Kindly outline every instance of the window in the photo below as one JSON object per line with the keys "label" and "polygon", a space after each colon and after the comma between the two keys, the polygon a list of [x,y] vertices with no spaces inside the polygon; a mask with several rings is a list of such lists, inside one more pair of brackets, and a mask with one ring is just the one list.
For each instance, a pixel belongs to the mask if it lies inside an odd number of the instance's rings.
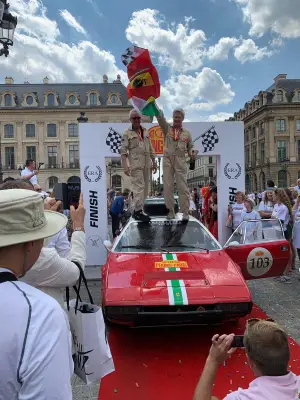
{"label": "window", "polygon": [[29,137],[35,137],[35,125],[33,124],[26,124],[26,135],[27,139]]}
{"label": "window", "polygon": [[76,143],[76,145],[70,145],[69,148],[69,160],[70,166],[74,166],[79,167],[79,147]]}
{"label": "window", "polygon": [[300,102],[300,91],[297,91],[295,95],[295,100],[298,102]]}
{"label": "window", "polygon": [[283,102],[283,92],[282,90],[278,90],[277,92],[276,99],[277,102]]}
{"label": "window", "polygon": [[4,102],[5,106],[10,106],[11,108],[12,104],[12,96],[10,94],[6,94],[4,97]]}
{"label": "window", "polygon": [[287,141],[277,141],[277,154],[278,162],[281,162],[287,158]]}
{"label": "window", "polygon": [[14,136],[14,126],[11,124],[6,124],[8,125],[4,125],[4,138],[13,138]]}
{"label": "window", "polygon": [[213,178],[213,168],[208,168],[208,174],[209,178]]}
{"label": "window", "polygon": [[117,188],[115,189],[120,189],[122,187],[122,183],[121,176],[119,175],[115,175],[113,176],[112,177],[112,185],[110,186]]}
{"label": "window", "polygon": [[288,184],[287,186],[287,171],[283,170],[280,170],[278,173],[278,187],[281,188],[287,188]]}
{"label": "window", "polygon": [[209,164],[212,164],[213,163],[212,158],[210,155],[209,160]]}
{"label": "window", "polygon": [[36,160],[36,147],[34,146],[27,146],[26,149],[26,155],[27,155],[26,159],[27,159],[30,160],[28,159]]}
{"label": "window", "polygon": [[117,95],[113,94],[112,96],[111,94],[110,100],[112,104],[116,104],[118,102],[118,98]]}
{"label": "window", "polygon": [[255,165],[256,165],[257,157],[257,145],[255,144],[256,145],[252,145],[252,150],[251,148],[252,156],[252,164]]}
{"label": "window", "polygon": [[97,94],[95,93],[91,93],[90,96],[90,105],[97,105]]}
{"label": "window", "polygon": [[75,95],[70,95],[68,99],[69,99],[69,103],[73,105],[74,103],[75,105],[76,99]]}
{"label": "window", "polygon": [[48,149],[48,166],[51,168],[56,168],[57,160],[57,147],[55,146],[49,146]]}
{"label": "window", "polygon": [[48,94],[47,98],[47,102],[48,106],[54,106],[55,104],[55,98],[54,94]]}
{"label": "window", "polygon": [[260,135],[263,136],[264,134],[264,124],[263,122],[260,126]]}
{"label": "window", "polygon": [[286,123],[285,119],[280,119],[276,120],[276,130],[277,132],[281,132],[286,131]]}
{"label": "window", "polygon": [[246,166],[248,166],[250,161],[250,156],[249,158],[250,154],[249,149],[248,147],[245,151],[245,162]]}
{"label": "window", "polygon": [[26,101],[27,105],[32,105],[33,103],[33,97],[31,96],[27,96]]}
{"label": "window", "polygon": [[264,143],[260,143],[260,162],[263,163],[264,163],[265,155],[265,150]]}
{"label": "window", "polygon": [[58,182],[58,178],[56,176],[53,176],[49,177],[49,189],[53,189],[54,187]]}
{"label": "window", "polygon": [[78,125],[73,123],[68,125],[68,136],[71,137],[78,137]]}
{"label": "window", "polygon": [[56,137],[56,125],[54,124],[48,124],[47,127],[47,137]]}
{"label": "window", "polygon": [[15,162],[14,147],[5,147],[5,165],[7,169],[14,169],[15,167]]}
{"label": "window", "polygon": [[256,139],[256,127],[253,127],[252,130],[252,139]]}
{"label": "window", "polygon": [[245,136],[245,141],[248,142],[249,142],[249,131],[246,131]]}
{"label": "window", "polygon": [[299,132],[300,132],[300,120],[296,120],[296,131]]}
{"label": "window", "polygon": [[300,140],[298,140],[297,143],[297,147],[298,161],[300,161]]}

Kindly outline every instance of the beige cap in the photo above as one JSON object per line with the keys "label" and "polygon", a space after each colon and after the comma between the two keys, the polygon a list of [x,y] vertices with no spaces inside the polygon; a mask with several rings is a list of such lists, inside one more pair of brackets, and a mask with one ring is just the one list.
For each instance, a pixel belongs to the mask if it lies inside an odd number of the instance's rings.
{"label": "beige cap", "polygon": [[0,190],[0,247],[4,247],[12,245],[41,239],[55,235],[65,227],[67,223],[67,218],[62,214],[55,212],[44,210],[44,202],[40,195],[33,191],[21,189]]}

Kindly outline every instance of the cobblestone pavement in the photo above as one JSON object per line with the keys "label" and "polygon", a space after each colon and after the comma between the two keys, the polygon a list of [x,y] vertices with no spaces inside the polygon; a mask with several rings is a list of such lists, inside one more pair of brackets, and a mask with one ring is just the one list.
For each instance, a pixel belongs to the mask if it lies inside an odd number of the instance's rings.
{"label": "cobblestone pavement", "polygon": [[[286,329],[290,336],[300,343],[300,274],[298,273],[300,265],[299,260],[297,263],[297,272],[293,272],[292,277],[292,284],[286,284],[278,282],[273,279],[264,279],[248,282],[249,287],[254,301],[269,317],[275,320]],[[99,384],[87,386],[80,381],[78,377],[73,377],[72,383],[73,389],[73,400],[98,400]],[[96,280],[89,280],[89,287],[95,302],[99,305],[101,301],[100,286],[102,281]],[[88,301],[87,293],[83,292],[83,298]]]}

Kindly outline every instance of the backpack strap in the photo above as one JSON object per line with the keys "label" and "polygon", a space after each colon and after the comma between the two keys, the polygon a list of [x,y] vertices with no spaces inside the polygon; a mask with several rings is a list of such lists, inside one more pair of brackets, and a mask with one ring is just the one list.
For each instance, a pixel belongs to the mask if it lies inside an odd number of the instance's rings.
{"label": "backpack strap", "polygon": [[6,271],[2,272],[0,272],[0,284],[8,281],[16,281],[18,280],[14,274],[10,272]]}

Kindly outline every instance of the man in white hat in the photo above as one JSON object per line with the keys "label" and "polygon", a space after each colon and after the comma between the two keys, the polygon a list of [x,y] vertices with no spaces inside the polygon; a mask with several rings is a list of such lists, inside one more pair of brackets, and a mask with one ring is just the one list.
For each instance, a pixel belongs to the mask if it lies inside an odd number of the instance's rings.
{"label": "man in white hat", "polygon": [[44,399],[71,400],[72,396],[70,379],[73,373],[70,330],[65,313],[56,301],[44,293],[18,280],[22,276],[31,268],[38,258],[43,245],[43,239],[54,235],[66,226],[67,219],[64,215],[50,211],[44,211],[44,202],[39,194],[33,191],[20,189],[0,190],[0,323],[1,327],[0,344],[0,400],[33,399]]}
{"label": "man in white hat", "polygon": [[175,218],[174,205],[174,177],[176,180],[176,186],[178,191],[180,210],[183,214],[183,220],[189,220],[189,199],[190,197],[187,182],[187,171],[186,152],[190,158],[194,159],[195,157],[193,149],[194,149],[191,133],[182,126],[185,115],[184,110],[180,108],[178,108],[173,111],[173,123],[171,126],[166,120],[161,110],[160,115],[156,116],[164,135],[164,148],[163,171],[164,196],[166,206],[169,211],[167,218],[171,219]]}
{"label": "man in white hat", "polygon": [[120,152],[122,160],[122,164],[126,175],[131,177],[131,183],[133,195],[134,207],[133,217],[137,220],[146,222],[150,220],[149,216],[145,214],[143,210],[144,206],[144,199],[148,196],[151,164],[153,172],[155,173],[157,169],[154,151],[149,134],[146,128],[142,127],[141,122],[141,115],[136,109],[131,110],[129,115],[131,126],[128,130],[124,132],[122,139],[122,143]]}

